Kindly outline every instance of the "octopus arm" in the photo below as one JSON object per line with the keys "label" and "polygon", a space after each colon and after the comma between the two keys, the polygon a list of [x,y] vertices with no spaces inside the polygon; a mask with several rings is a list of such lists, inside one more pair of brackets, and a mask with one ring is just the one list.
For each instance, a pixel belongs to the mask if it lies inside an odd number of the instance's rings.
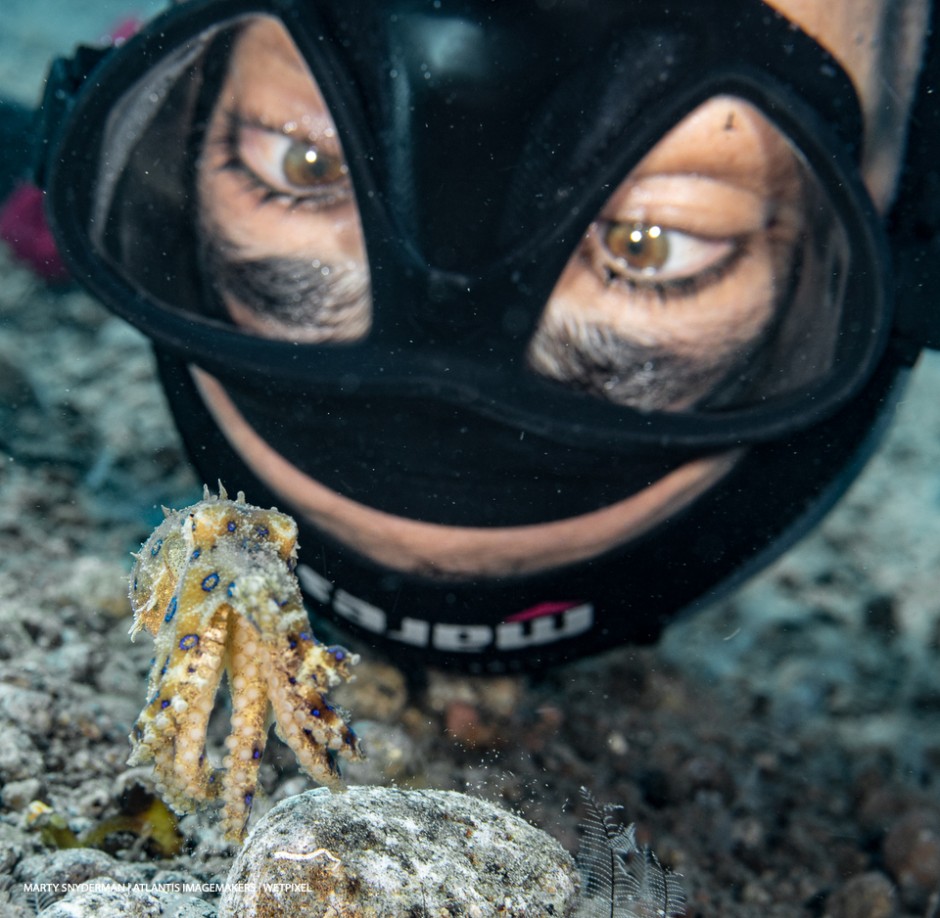
{"label": "octopus arm", "polygon": [[226,740],[227,753],[223,761],[223,767],[226,773],[222,798],[223,807],[221,819],[224,835],[231,838],[243,838],[257,791],[259,768],[266,744],[268,725],[269,695],[266,680],[268,649],[261,643],[253,626],[240,616],[232,615],[227,671],[232,704],[231,731]]}
{"label": "octopus arm", "polygon": [[132,739],[133,749],[129,764],[154,763],[154,774],[158,790],[170,806],[181,812],[191,812],[198,803],[213,799],[218,793],[217,777],[206,753],[206,733],[222,672],[231,609],[223,605],[217,612],[210,625],[201,632],[171,633],[175,644],[168,647],[167,632],[161,632],[151,678],[151,692],[148,703],[139,717]]}
{"label": "octopus arm", "polygon": [[335,784],[339,773],[334,760],[337,754],[353,759],[360,758],[362,754],[355,732],[346,724],[342,713],[329,704],[324,697],[326,690],[339,679],[348,677],[348,665],[358,662],[358,657],[339,647],[327,647],[316,641],[308,631],[291,631],[276,644],[270,658],[269,684],[271,688],[271,701],[279,734],[295,753],[301,766],[310,777],[327,784]]}

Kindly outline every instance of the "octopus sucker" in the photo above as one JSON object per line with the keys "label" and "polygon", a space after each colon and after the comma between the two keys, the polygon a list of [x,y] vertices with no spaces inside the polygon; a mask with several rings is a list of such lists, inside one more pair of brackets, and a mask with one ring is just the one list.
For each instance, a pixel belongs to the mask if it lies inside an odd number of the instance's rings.
{"label": "octopus sucker", "polygon": [[[131,764],[153,763],[158,792],[180,813],[214,802],[220,802],[222,831],[231,841],[243,839],[257,791],[259,770],[271,721],[309,776],[322,783],[336,784],[336,757],[360,758],[361,748],[344,715],[324,699],[328,688],[350,677],[350,668],[359,658],[340,647],[325,647],[312,633],[294,572],[297,556],[297,526],[288,515],[248,505],[241,491],[233,502],[221,486],[217,497],[205,489],[203,501],[181,511],[164,511],[165,518],[135,556],[130,595],[135,616],[131,637],[145,629],[156,638],[146,704],[131,736]],[[224,670],[231,701],[230,732],[221,769],[213,766],[206,752],[206,732]]]}
{"label": "octopus sucker", "polygon": [[[230,690],[232,698],[231,732],[226,742],[227,750],[223,765],[226,775],[222,822],[223,832],[228,836],[238,837],[244,833],[257,789],[259,770],[267,738],[269,704],[264,665],[259,665],[258,655],[265,657],[268,651],[263,648],[253,657],[247,657],[244,653],[232,651],[228,672],[238,674],[231,677]],[[232,625],[233,633],[232,647],[243,647],[257,642],[253,626],[240,617],[233,617]]]}
{"label": "octopus sucker", "polygon": [[[186,655],[185,670],[188,679],[179,683],[173,691],[175,699],[182,699],[186,706],[177,716],[177,736],[183,741],[177,741],[172,774],[182,784],[175,789],[185,801],[194,803],[212,800],[218,793],[215,771],[205,752],[205,738],[223,670],[223,659],[230,620],[234,618],[224,605],[217,612],[201,636],[191,634],[183,637],[173,652]],[[163,777],[165,783],[172,776]]]}

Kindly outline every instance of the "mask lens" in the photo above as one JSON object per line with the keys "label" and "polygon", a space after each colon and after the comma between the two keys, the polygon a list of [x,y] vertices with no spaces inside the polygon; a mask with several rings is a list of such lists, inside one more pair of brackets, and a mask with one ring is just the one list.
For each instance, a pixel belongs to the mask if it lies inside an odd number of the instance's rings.
{"label": "mask lens", "polygon": [[721,95],[702,104],[663,137],[612,193],[580,241],[549,298],[528,351],[529,365],[539,374],[612,403],[647,411],[692,412],[747,407],[816,383],[834,368],[849,258],[845,231],[833,206],[801,154],[773,124],[747,100]]}
{"label": "mask lens", "polygon": [[356,200],[343,150],[325,98],[284,26],[271,17],[253,15],[202,36],[135,85],[111,116],[105,138],[106,154],[98,185],[95,241],[114,267],[138,288],[167,308],[231,325],[255,336],[302,343],[350,342],[366,337],[372,318],[369,270]]}

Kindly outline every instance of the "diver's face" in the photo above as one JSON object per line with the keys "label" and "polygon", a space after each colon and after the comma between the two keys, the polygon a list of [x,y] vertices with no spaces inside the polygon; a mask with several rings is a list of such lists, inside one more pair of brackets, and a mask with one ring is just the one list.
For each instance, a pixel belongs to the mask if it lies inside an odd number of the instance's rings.
{"label": "diver's face", "polygon": [[[571,256],[546,305],[527,353],[532,371],[605,400],[641,409],[674,410],[733,402],[755,381],[750,368],[759,363],[796,290],[795,267],[804,262],[819,195],[800,158],[779,131],[747,101],[719,96],[700,106],[663,138],[611,194]],[[372,321],[368,264],[353,191],[339,141],[322,97],[284,28],[271,20],[258,20],[241,34],[210,121],[198,172],[201,227],[207,262],[231,321],[259,335],[301,342],[347,342],[367,337]],[[231,443],[263,481],[320,528],[388,567],[462,577],[532,571],[587,558],[644,532],[714,485],[736,462],[734,453],[687,463],[633,496],[594,513],[532,526],[484,529],[443,526],[395,517],[345,498],[304,474],[256,435],[216,379],[194,370],[201,394]]]}

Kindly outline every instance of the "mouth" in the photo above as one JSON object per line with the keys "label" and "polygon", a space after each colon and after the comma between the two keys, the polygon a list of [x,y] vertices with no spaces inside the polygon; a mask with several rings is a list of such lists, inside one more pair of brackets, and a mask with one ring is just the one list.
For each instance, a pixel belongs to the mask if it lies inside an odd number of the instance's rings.
{"label": "mouth", "polygon": [[[734,450],[685,462],[629,496],[590,511],[541,522],[502,526],[447,525],[401,515],[352,499],[306,473],[269,444],[245,417],[221,383],[207,372],[191,366],[192,376],[204,403],[231,446],[265,486],[293,512],[326,535],[372,561],[395,571],[442,581],[462,582],[481,577],[506,577],[532,574],[589,559],[635,539],[682,510],[726,475],[737,463],[744,450]],[[502,500],[515,499],[507,492]]]}

